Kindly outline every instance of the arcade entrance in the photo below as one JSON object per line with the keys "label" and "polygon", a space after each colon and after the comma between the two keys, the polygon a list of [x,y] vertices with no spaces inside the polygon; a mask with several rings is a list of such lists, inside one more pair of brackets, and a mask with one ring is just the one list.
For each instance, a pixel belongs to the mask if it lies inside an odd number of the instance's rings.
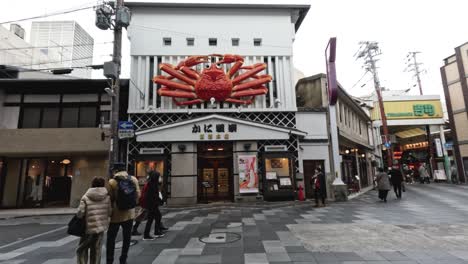
{"label": "arcade entrance", "polygon": [[213,201],[233,201],[233,177],[232,173],[233,169],[233,154],[232,143],[199,143],[197,147],[198,161],[198,202]]}

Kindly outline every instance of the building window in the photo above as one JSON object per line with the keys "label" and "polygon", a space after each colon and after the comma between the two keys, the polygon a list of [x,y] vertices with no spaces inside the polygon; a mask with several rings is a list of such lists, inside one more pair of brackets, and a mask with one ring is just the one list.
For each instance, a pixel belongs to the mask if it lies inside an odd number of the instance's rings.
{"label": "building window", "polygon": [[171,46],[172,42],[172,39],[167,37],[165,38],[163,38],[163,42],[164,46]]}
{"label": "building window", "polygon": [[187,43],[187,46],[194,46],[194,38],[188,38],[186,39]]}
{"label": "building window", "polygon": [[43,109],[42,118],[42,122],[41,127],[44,128],[57,128],[59,124],[59,116],[60,108],[56,107],[47,107]]}
{"label": "building window", "polygon": [[101,111],[100,113],[101,115],[100,120],[101,124],[110,124],[110,111]]}
{"label": "building window", "polygon": [[253,42],[254,44],[254,46],[261,46],[262,44],[262,39],[260,38],[255,38]]}
{"label": "building window", "polygon": [[230,39],[232,40],[232,46],[239,46],[240,39],[238,38],[234,38]]}
{"label": "building window", "polygon": [[73,128],[78,127],[79,112],[79,108],[77,107],[64,107],[62,111],[61,127],[64,128]]}
{"label": "building window", "polygon": [[80,127],[96,127],[97,107],[91,106],[92,107],[86,106],[88,107],[80,107],[79,126]]}
{"label": "building window", "polygon": [[209,46],[217,46],[217,39],[215,38],[209,38]]}
{"label": "building window", "polygon": [[21,126],[21,128],[39,128],[40,126],[41,113],[41,109],[40,108],[30,107],[23,109],[23,116]]}

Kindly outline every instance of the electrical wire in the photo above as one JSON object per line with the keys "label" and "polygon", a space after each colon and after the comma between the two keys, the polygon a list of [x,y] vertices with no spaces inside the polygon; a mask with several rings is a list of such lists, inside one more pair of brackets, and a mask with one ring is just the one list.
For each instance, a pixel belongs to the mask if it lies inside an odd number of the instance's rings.
{"label": "electrical wire", "polygon": [[5,48],[0,48],[0,51],[20,50],[35,49],[49,48],[74,47],[86,46],[99,45],[104,45],[113,43],[113,41],[108,41],[106,42],[93,43],[81,44],[62,45],[52,46],[42,46],[34,47],[36,46],[24,47]]}
{"label": "electrical wire", "polygon": [[367,74],[369,71],[365,71],[363,75],[361,77],[349,90],[353,89],[356,85],[360,83]]}
{"label": "electrical wire", "polygon": [[91,9],[97,7],[96,5],[92,5],[94,6],[89,6],[80,8],[72,9],[68,9],[60,11],[56,11],[51,13],[37,16],[20,19],[1,22],[0,21],[0,25],[7,24],[24,21],[42,18],[53,16],[61,15],[63,14],[67,14],[84,10]]}

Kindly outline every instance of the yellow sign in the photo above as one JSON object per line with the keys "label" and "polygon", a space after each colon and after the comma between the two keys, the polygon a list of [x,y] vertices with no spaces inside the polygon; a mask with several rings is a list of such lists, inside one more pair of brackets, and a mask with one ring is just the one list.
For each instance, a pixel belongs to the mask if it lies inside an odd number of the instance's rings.
{"label": "yellow sign", "polygon": [[[403,119],[420,119],[439,118],[443,118],[443,113],[441,103],[439,100],[423,100],[421,101],[388,101],[384,102],[384,108],[386,116],[388,120]],[[372,112],[372,120],[380,120],[380,110],[377,103]]]}

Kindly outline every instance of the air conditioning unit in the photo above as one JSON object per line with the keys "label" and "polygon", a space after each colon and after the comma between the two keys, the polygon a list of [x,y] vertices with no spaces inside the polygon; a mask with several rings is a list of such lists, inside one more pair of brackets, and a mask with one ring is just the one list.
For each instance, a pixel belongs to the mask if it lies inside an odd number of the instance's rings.
{"label": "air conditioning unit", "polygon": [[285,145],[268,145],[266,146],[265,147],[265,152],[272,152],[287,151],[287,146]]}
{"label": "air conditioning unit", "polygon": [[155,155],[155,154],[159,155],[164,154],[164,149],[162,148],[140,148],[140,149],[139,153],[143,155]]}

